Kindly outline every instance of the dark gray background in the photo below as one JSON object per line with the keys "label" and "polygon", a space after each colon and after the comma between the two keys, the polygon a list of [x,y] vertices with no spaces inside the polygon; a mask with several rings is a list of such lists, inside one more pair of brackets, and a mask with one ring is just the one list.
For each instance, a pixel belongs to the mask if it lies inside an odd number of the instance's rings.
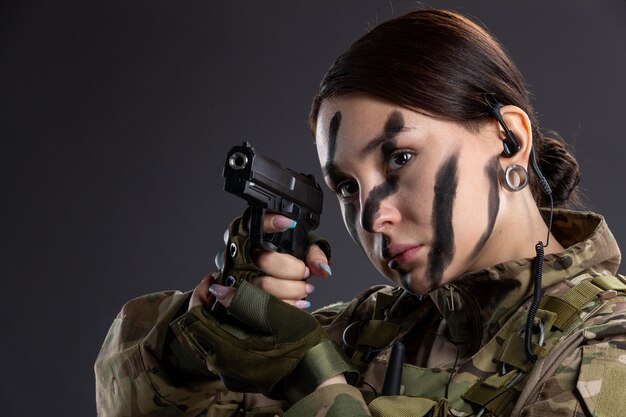
{"label": "dark gray background", "polygon": [[[306,122],[310,101],[325,70],[337,54],[376,23],[419,6],[414,1],[78,1],[20,1],[0,3],[0,60],[1,280],[0,402],[5,416],[38,415],[95,415],[92,365],[110,323],[124,302],[145,293],[166,289],[190,289],[213,267],[212,261],[228,221],[243,210],[244,202],[222,192],[221,168],[226,150],[245,139],[253,142],[257,149],[300,171],[320,173]],[[588,207],[604,214],[621,244],[626,241],[623,158],[624,146],[626,1],[568,1],[444,1],[431,4],[451,7],[479,19],[503,41],[527,78],[544,126],[558,131],[571,143],[583,169],[582,185]],[[333,278],[317,284],[318,290],[311,298],[315,306],[350,297],[360,289],[381,281],[344,231],[335,199],[328,193],[321,231],[334,245]]]}

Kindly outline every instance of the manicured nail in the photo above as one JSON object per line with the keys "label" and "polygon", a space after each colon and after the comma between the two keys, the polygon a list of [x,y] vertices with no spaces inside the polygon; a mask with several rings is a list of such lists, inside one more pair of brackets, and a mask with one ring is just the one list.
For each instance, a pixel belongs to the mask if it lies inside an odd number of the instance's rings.
{"label": "manicured nail", "polygon": [[306,294],[310,294],[315,291],[315,289],[314,285],[306,283],[305,290]]}
{"label": "manicured nail", "polygon": [[330,266],[326,263],[321,262],[317,264],[319,265],[318,266],[328,274],[329,277],[330,275],[331,277],[332,273]]}
{"label": "manicured nail", "polygon": [[307,278],[309,277],[311,273],[309,268],[306,266],[305,265],[305,269],[303,278]]}
{"label": "manicured nail", "polygon": [[217,299],[222,300],[226,298],[232,292],[236,290],[235,288],[222,286],[218,284],[214,284],[209,287],[209,292],[217,298]]}
{"label": "manicured nail", "polygon": [[309,301],[303,300],[298,300],[297,302],[296,300],[295,306],[301,309],[305,309],[310,307],[311,305]]}
{"label": "manicured nail", "polygon": [[275,216],[272,222],[274,226],[280,229],[292,229],[296,227],[297,223],[296,221],[283,216]]}

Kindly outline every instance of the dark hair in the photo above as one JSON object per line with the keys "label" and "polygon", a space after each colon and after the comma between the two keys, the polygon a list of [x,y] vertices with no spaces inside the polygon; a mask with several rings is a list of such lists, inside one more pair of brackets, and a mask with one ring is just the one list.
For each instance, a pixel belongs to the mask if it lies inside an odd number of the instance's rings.
{"label": "dark hair", "polygon": [[[461,123],[471,130],[476,129],[491,118],[490,108],[484,97],[484,93],[491,93],[504,105],[511,104],[523,109],[529,116],[533,129],[533,145],[540,168],[552,188],[555,207],[564,206],[568,199],[577,201],[575,188],[579,180],[578,164],[560,137],[552,132],[549,137],[542,134],[522,75],[498,41],[485,30],[470,20],[454,12],[436,9],[415,11],[381,24],[359,39],[335,61],[322,80],[319,92],[313,101],[309,123],[314,132],[320,106],[323,100],[353,93],[364,93],[407,108]],[[531,189],[538,206],[549,205],[549,200],[541,191],[534,175],[531,175]]]}

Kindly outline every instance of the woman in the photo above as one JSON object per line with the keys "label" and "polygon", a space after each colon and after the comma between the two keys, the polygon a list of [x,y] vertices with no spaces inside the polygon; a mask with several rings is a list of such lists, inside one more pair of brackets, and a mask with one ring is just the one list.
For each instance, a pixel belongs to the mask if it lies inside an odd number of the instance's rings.
{"label": "woman", "polygon": [[[297,416],[424,415],[621,415],[620,402],[626,395],[620,384],[626,381],[626,285],[623,278],[615,276],[621,255],[603,219],[595,214],[564,210],[578,182],[578,165],[560,140],[542,135],[521,75],[496,40],[471,21],[449,11],[423,10],[383,23],[357,41],[331,67],[313,104],[310,120],[325,181],[337,194],[347,228],[371,261],[393,285],[370,288],[348,303],[329,306],[311,315],[303,311],[310,286],[302,278],[330,275],[328,246],[320,241],[310,246],[305,263],[285,254],[258,251],[225,258],[224,275],[255,277],[226,287],[219,272],[205,278],[191,294],[163,293],[129,301],[113,324],[96,364],[98,403],[100,415],[292,415]],[[232,222],[226,244],[244,248],[248,239],[246,218]],[[294,226],[293,221],[275,214],[265,218],[265,232],[280,232]]]}

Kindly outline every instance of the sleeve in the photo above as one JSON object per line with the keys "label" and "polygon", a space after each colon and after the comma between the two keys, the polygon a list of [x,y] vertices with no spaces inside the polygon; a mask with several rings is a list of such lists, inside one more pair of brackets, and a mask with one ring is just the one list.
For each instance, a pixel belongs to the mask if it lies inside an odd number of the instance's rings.
{"label": "sleeve", "polygon": [[543,382],[536,401],[524,407],[521,414],[524,417],[546,416],[553,417],[559,416],[578,417],[588,416],[619,417],[624,415],[623,405],[626,404],[626,334],[626,302],[608,304],[588,325],[581,330],[582,344],[559,363],[554,374]]}
{"label": "sleeve", "polygon": [[[194,349],[177,339],[171,324],[186,313],[191,292],[168,291],[144,296],[130,301],[125,305],[112,323],[95,363],[96,391],[96,404],[99,417],[110,417],[167,415],[188,417],[212,416],[281,416],[290,405],[271,400],[259,394],[243,394],[228,391],[218,377],[209,372],[200,354],[194,354]],[[289,411],[290,416],[326,415],[331,416],[369,415],[362,412],[364,404],[361,394],[357,389],[346,385],[331,385],[313,393],[294,404]],[[340,340],[340,334],[350,313],[357,303],[332,305],[315,313],[315,318],[331,333],[331,338]],[[359,413],[337,414],[337,410],[344,410],[349,406]],[[323,414],[316,413],[323,409]]]}
{"label": "sleeve", "polygon": [[[235,393],[226,390],[220,379],[209,372],[204,364],[194,357],[182,358],[172,353],[171,348],[174,336],[170,329],[170,322],[186,311],[190,294],[171,291],[144,296],[129,302],[123,307],[111,326],[95,363],[96,389],[96,401],[98,416],[107,417],[167,415],[176,416],[228,416],[241,415],[244,408],[254,407],[250,399],[258,396]],[[266,412],[282,414],[279,406],[261,402],[257,399],[252,400]]]}
{"label": "sleeve", "polygon": [[285,414],[285,417],[352,417],[371,416],[368,409],[359,390],[347,384],[337,384],[326,386],[315,391],[294,404]]}

